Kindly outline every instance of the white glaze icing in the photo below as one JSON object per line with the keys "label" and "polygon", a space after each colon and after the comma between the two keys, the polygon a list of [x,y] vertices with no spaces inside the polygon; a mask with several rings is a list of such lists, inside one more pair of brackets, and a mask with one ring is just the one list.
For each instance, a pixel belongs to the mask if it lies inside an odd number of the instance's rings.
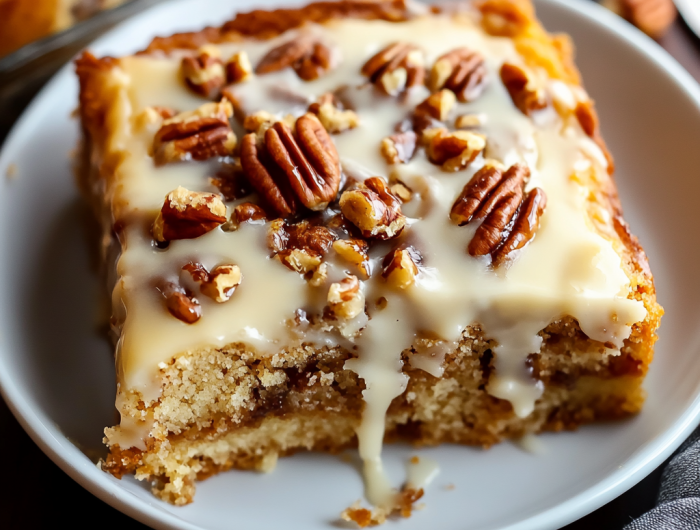
{"label": "white glaze icing", "polygon": [[[629,282],[610,243],[590,228],[585,215],[586,190],[569,176],[586,166],[605,171],[605,157],[576,124],[564,123],[551,108],[532,120],[516,110],[496,74],[503,62],[523,63],[508,39],[486,36],[465,18],[433,17],[400,24],[346,20],[294,31],[272,40],[219,46],[224,59],[244,47],[254,64],[270,49],[301,31],[316,34],[337,50],[340,65],[317,81],[303,82],[290,69],[255,78],[234,88],[247,113],[258,110],[299,115],[316,96],[346,85],[345,95],[360,116],[360,127],[333,137],[346,172],[359,179],[376,175],[398,178],[421,197],[405,208],[411,217],[403,236],[422,252],[425,266],[413,287],[397,294],[380,279],[378,262],[390,247],[380,244],[373,252],[373,275],[363,286],[370,318],[357,340],[357,357],[345,364],[365,381],[365,409],[357,433],[365,469],[368,500],[379,506],[391,503],[392,488],[382,471],[381,452],[386,411],[392,400],[406,390],[407,376],[401,373],[401,352],[426,330],[447,345],[456,343],[467,324],[480,323],[486,335],[498,343],[494,350],[495,371],[487,387],[490,394],[510,401],[519,417],[529,415],[544,386],[531,378],[524,363],[528,354],[539,352],[542,341],[537,332],[564,315],[572,315],[591,338],[620,347],[634,323],[646,318],[642,303],[628,299]],[[120,388],[140,392],[147,403],[158,398],[158,365],[173,356],[204,345],[220,346],[240,341],[266,354],[297,340],[285,324],[299,307],[321,314],[324,299],[297,274],[269,258],[263,226],[246,226],[236,232],[213,231],[200,238],[173,242],[166,251],[155,249],[144,226],[128,224],[119,261],[115,305],[127,307],[118,356]],[[494,273],[483,260],[472,258],[464,251],[476,228],[452,226],[447,215],[460,190],[484,161],[481,155],[467,170],[445,174],[420,152],[409,164],[390,168],[379,153],[378,145],[427,93],[426,88],[415,88],[403,99],[379,96],[360,74],[362,64],[384,45],[399,40],[409,40],[424,50],[428,66],[444,52],[463,45],[483,53],[492,82],[480,98],[469,104],[458,103],[455,114],[485,115],[480,131],[488,137],[487,156],[509,164],[525,161],[533,173],[528,187],[539,186],[547,192],[548,205],[537,235],[508,270]],[[179,77],[179,59],[142,56],[123,59],[111,76],[120,96],[110,115],[111,149],[124,152],[108,190],[116,219],[140,212],[155,217],[167,193],[178,186],[200,191],[214,191],[205,177],[213,175],[212,163],[178,164],[155,168],[149,151],[155,128],[137,117],[149,104],[191,110],[204,102],[185,88]],[[183,262],[195,258],[209,268],[223,262],[239,264],[244,280],[230,301],[219,305],[201,296],[203,317],[194,325],[186,325],[168,314],[152,284],[155,277],[176,277]],[[410,364],[440,378],[445,349],[431,352],[417,352]],[[558,81],[551,87],[557,102],[567,104],[567,86]],[[343,276],[343,264],[329,261],[329,281]],[[129,426],[133,445],[141,445],[141,430]],[[314,343],[338,344],[340,337],[313,338]],[[384,296],[388,305],[380,311],[373,302]],[[295,95],[281,98],[280,87]]]}

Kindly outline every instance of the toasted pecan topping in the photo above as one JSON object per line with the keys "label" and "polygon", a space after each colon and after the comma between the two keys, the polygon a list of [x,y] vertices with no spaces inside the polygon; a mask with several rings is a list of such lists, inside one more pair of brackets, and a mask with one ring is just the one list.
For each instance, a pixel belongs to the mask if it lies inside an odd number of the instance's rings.
{"label": "toasted pecan topping", "polygon": [[247,54],[245,51],[239,51],[230,57],[225,66],[227,82],[232,83],[239,83],[247,81],[253,74],[253,72],[251,64]]}
{"label": "toasted pecan topping", "polygon": [[365,302],[364,294],[361,289],[359,280],[356,276],[350,275],[339,282],[331,284],[329,289],[327,298],[328,306],[333,315],[339,318],[351,319],[357,316],[364,310]]}
{"label": "toasted pecan topping", "polygon": [[340,102],[330,93],[326,93],[308,107],[308,111],[316,115],[326,130],[332,134],[337,134],[356,127],[359,125],[359,116],[352,110],[345,110]]}
{"label": "toasted pecan topping", "polygon": [[212,98],[217,97],[226,80],[226,75],[224,66],[215,48],[204,47],[197,56],[188,56],[183,58],[181,62],[182,74],[188,87],[196,93],[207,98]]}
{"label": "toasted pecan topping", "polygon": [[210,183],[218,189],[225,201],[231,201],[243,198],[251,194],[253,190],[243,171],[238,158],[233,160],[224,162],[214,176],[209,179]]}
{"label": "toasted pecan topping", "polygon": [[153,225],[152,233],[156,241],[163,242],[175,240],[196,238],[214,229],[226,221],[226,208],[220,196],[210,193],[189,191],[181,186],[167,194],[163,205]]}
{"label": "toasted pecan topping", "polygon": [[448,89],[453,92],[460,101],[465,102],[473,101],[480,96],[487,84],[487,72],[483,57],[478,53],[462,47],[453,50],[441,56],[434,64],[430,73],[429,88],[435,92],[442,89]]}
{"label": "toasted pecan topping", "polygon": [[192,324],[198,321],[201,317],[201,307],[197,299],[192,296],[188,291],[174,282],[162,280],[155,286],[165,299],[166,307],[171,314],[178,319],[188,324]]}
{"label": "toasted pecan topping", "polygon": [[518,66],[508,63],[504,63],[501,68],[500,73],[501,80],[508,91],[515,106],[523,113],[528,115],[547,106],[547,100],[544,91],[540,88],[535,87],[534,82],[526,71]]}
{"label": "toasted pecan topping", "polygon": [[335,234],[330,230],[324,226],[310,223],[307,219],[294,224],[287,224],[282,218],[271,222],[268,231],[268,245],[274,253],[289,249],[304,249],[312,251],[322,255],[326,253],[336,238]]}
{"label": "toasted pecan topping", "polygon": [[183,270],[189,273],[194,281],[200,285],[201,292],[218,303],[222,303],[228,301],[242,281],[242,275],[240,269],[237,265],[229,264],[225,264],[217,266],[210,272],[200,263],[195,263],[191,262],[183,266]]}
{"label": "toasted pecan topping", "polygon": [[415,114],[424,114],[438,121],[442,121],[446,120],[456,101],[455,94],[450,90],[446,89],[442,89],[430,95],[416,107]]}
{"label": "toasted pecan topping", "polygon": [[423,134],[423,140],[426,145],[426,153],[430,161],[436,165],[440,165],[443,170],[450,172],[459,171],[465,168],[484,150],[486,143],[483,136],[469,131],[458,131],[450,132],[443,128],[427,129]]}
{"label": "toasted pecan topping", "polygon": [[412,131],[407,131],[394,134],[383,139],[380,144],[380,152],[388,164],[408,163],[416,152],[417,137],[416,133]]}
{"label": "toasted pecan topping", "polygon": [[479,170],[466,185],[454,204],[450,215],[452,222],[461,226],[474,221],[482,221],[468,246],[469,255],[480,256],[491,254],[494,265],[498,266],[514,251],[523,248],[534,236],[539,226],[539,220],[546,205],[546,194],[539,188],[532,189],[523,200],[523,190],[530,173],[529,169],[521,164],[515,164],[504,172],[499,168],[488,165]]}
{"label": "toasted pecan topping", "polygon": [[332,68],[332,52],[324,43],[310,37],[302,36],[281,45],[269,51],[258,64],[255,70],[256,74],[268,74],[289,67],[293,68],[299,77],[307,82],[318,78]]}
{"label": "toasted pecan topping", "polygon": [[313,271],[320,266],[323,258],[321,254],[313,250],[301,248],[294,248],[281,251],[274,256],[278,260],[290,269],[296,272],[303,274]]}
{"label": "toasted pecan topping", "polygon": [[474,129],[479,127],[484,124],[484,118],[482,115],[474,114],[464,114],[456,117],[454,124],[455,128],[460,129]]}
{"label": "toasted pecan topping", "polygon": [[231,105],[228,101],[224,100],[218,103],[206,103],[194,111],[181,113],[165,121],[154,137],[153,151],[156,164],[161,165],[172,162],[188,160],[204,160],[218,156],[227,156],[231,155],[236,145],[236,138],[229,123],[229,119],[233,112]]}
{"label": "toasted pecan topping", "polygon": [[295,135],[287,125],[281,122],[276,122],[265,132],[264,142],[258,143],[258,139],[254,133],[246,135],[243,139],[241,147],[241,161],[248,179],[276,215],[287,218],[299,210],[298,202],[310,210],[322,210],[336,197],[340,182],[340,169],[339,158],[333,142],[315,115],[308,113],[296,120]]}
{"label": "toasted pecan topping", "polygon": [[263,208],[258,205],[248,202],[246,202],[235,206],[232,216],[239,225],[245,222],[250,222],[263,221],[267,220],[267,216]]}
{"label": "toasted pecan topping", "polygon": [[533,188],[526,196],[522,203],[510,233],[502,245],[497,249],[493,255],[494,264],[497,266],[505,260],[513,252],[522,249],[535,235],[539,227],[540,219],[546,207],[546,195],[541,188]]}
{"label": "toasted pecan topping", "polygon": [[364,279],[368,278],[370,273],[369,266],[369,259],[368,254],[369,246],[367,242],[362,239],[353,238],[342,240],[336,240],[333,244],[333,248],[340,257],[354,266],[357,271]]}
{"label": "toasted pecan topping", "polygon": [[414,284],[419,271],[418,266],[422,260],[421,256],[415,248],[411,247],[396,249],[389,253],[385,258],[383,262],[383,267],[382,276],[392,287],[404,290],[410,287]]}
{"label": "toasted pecan topping", "polygon": [[424,63],[422,52],[416,47],[407,43],[397,42],[386,47],[369,59],[362,68],[361,73],[369,78],[372,83],[387,94],[393,96],[397,95],[410,87],[423,84],[425,76]]}
{"label": "toasted pecan topping", "polygon": [[343,192],[340,199],[340,207],[344,217],[359,229],[364,237],[382,240],[392,239],[398,236],[402,231],[407,221],[401,211],[401,200],[392,194],[383,179],[379,177],[373,177],[364,181],[363,185]]}

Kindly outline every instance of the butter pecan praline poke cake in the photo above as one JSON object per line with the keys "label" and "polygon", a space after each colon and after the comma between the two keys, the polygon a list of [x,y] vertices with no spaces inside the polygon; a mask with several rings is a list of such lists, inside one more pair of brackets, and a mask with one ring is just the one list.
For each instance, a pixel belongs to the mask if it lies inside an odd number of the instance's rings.
{"label": "butter pecan praline poke cake", "polygon": [[[193,501],[196,481],[229,468],[271,470],[279,457],[303,450],[334,452],[357,445],[364,464],[367,498],[380,512],[408,514],[420,491],[397,492],[382,474],[382,442],[402,440],[423,446],[447,442],[487,447],[505,439],[634,415],[645,401],[642,382],[650,364],[661,314],[646,256],[624,220],[613,179],[613,161],[602,139],[593,103],[582,87],[567,36],[547,34],[538,23],[529,0],[485,0],[430,8],[397,0],[323,2],[300,8],[242,13],[220,27],[154,39],[147,49],[133,56],[96,58],[87,52],[77,60],[83,135],[79,182],[102,228],[102,258],[112,296],[120,423],[105,430],[109,454],[101,467],[118,478],[128,473],[152,482],[155,495],[178,506]],[[357,509],[345,515],[361,524],[371,523]]]}

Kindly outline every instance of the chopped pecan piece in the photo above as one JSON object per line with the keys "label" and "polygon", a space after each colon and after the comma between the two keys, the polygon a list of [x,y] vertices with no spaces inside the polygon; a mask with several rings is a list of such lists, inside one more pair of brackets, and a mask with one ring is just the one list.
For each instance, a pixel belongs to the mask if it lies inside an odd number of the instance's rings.
{"label": "chopped pecan piece", "polygon": [[515,106],[523,113],[528,115],[547,106],[547,101],[546,96],[543,90],[534,86],[534,82],[530,77],[527,72],[518,66],[508,63],[504,63],[501,68],[500,73],[501,80],[508,91]]}
{"label": "chopped pecan piece", "polygon": [[223,63],[218,55],[218,51],[214,48],[209,47],[205,47],[195,56],[188,56],[183,58],[181,62],[182,74],[188,87],[196,93],[207,98],[212,98],[217,97],[226,80],[226,73]]}
{"label": "chopped pecan piece", "polygon": [[235,222],[240,225],[245,222],[250,222],[263,221],[267,220],[267,216],[264,210],[259,206],[250,202],[246,202],[235,206],[232,217],[235,218]]}
{"label": "chopped pecan piece", "polygon": [[451,90],[443,89],[432,94],[416,107],[415,114],[424,114],[438,121],[442,121],[446,120],[456,101],[455,95]]}
{"label": "chopped pecan piece", "polygon": [[293,248],[278,252],[274,257],[290,269],[301,274],[305,274],[314,270],[321,265],[323,255],[313,250],[302,248]]}
{"label": "chopped pecan piece", "polygon": [[268,245],[274,253],[278,253],[290,249],[302,249],[311,251],[322,256],[326,253],[336,238],[334,233],[324,226],[313,224],[307,220],[303,220],[295,224],[287,224],[283,219],[278,219],[271,222],[268,231]]}
{"label": "chopped pecan piece", "polygon": [[404,203],[410,202],[413,196],[413,191],[408,187],[404,184],[400,182],[396,182],[390,186],[390,190],[392,194],[399,198]]}
{"label": "chopped pecan piece", "polygon": [[397,42],[386,47],[369,59],[362,68],[361,73],[369,78],[372,83],[389,95],[394,96],[411,87],[423,84],[425,75],[423,55],[417,47],[407,43]]}
{"label": "chopped pecan piece", "polygon": [[401,233],[407,220],[401,211],[401,200],[391,193],[383,179],[379,177],[373,177],[364,181],[363,185],[343,192],[340,199],[340,208],[346,219],[360,229],[363,237],[384,240],[395,238]]}
{"label": "chopped pecan piece", "polygon": [[441,56],[433,65],[430,75],[429,86],[432,91],[437,91],[441,89],[448,89],[453,92],[460,101],[465,102],[473,101],[480,96],[487,84],[487,72],[483,57],[478,53],[463,47],[453,50]]}
{"label": "chopped pecan piece", "polygon": [[320,97],[317,101],[309,106],[308,111],[318,116],[319,120],[327,131],[332,134],[337,134],[356,127],[359,125],[359,116],[352,110],[347,110],[343,109],[342,105],[331,93],[326,93]]}
{"label": "chopped pecan piece", "polygon": [[227,81],[230,83],[238,83],[246,81],[252,76],[253,72],[251,64],[247,54],[245,51],[241,51],[232,55],[227,62],[225,66]]}
{"label": "chopped pecan piece", "polygon": [[221,167],[214,176],[209,179],[210,183],[219,190],[225,201],[233,201],[250,195],[253,191],[243,172],[239,159],[236,159],[222,163]]}
{"label": "chopped pecan piece", "polygon": [[208,296],[218,303],[222,303],[229,300],[242,280],[242,275],[240,269],[237,265],[227,264],[217,266],[210,273],[202,264],[191,262],[182,267],[192,276],[194,281],[200,285],[200,289],[202,293]]}
{"label": "chopped pecan piece", "polygon": [[192,324],[198,321],[201,317],[201,307],[197,299],[192,296],[188,291],[176,283],[169,281],[161,281],[155,286],[165,299],[166,307],[171,314],[178,319],[188,324]]}
{"label": "chopped pecan piece", "polygon": [[214,229],[226,221],[226,208],[220,196],[215,194],[202,192],[192,192],[181,186],[167,194],[161,210],[153,224],[152,232],[156,241],[162,243],[175,240],[196,238]]}
{"label": "chopped pecan piece", "polygon": [[218,156],[222,157],[231,155],[236,145],[236,138],[229,123],[229,119],[233,112],[231,105],[228,101],[224,100],[218,103],[206,103],[194,111],[181,113],[165,121],[154,137],[153,151],[156,164],[161,165],[172,162],[188,160],[204,160]]}
{"label": "chopped pecan piece", "polygon": [[388,164],[392,164],[405,163],[409,162],[415,153],[416,149],[417,137],[416,133],[412,131],[407,131],[394,134],[383,139],[380,145],[380,152]]}
{"label": "chopped pecan piece", "polygon": [[254,132],[243,137],[241,148],[241,161],[247,177],[276,215],[287,218],[298,211],[298,202],[310,210],[323,210],[336,196],[340,182],[340,166],[338,154],[331,139],[316,116],[308,112],[297,120],[294,135],[290,127],[281,122],[276,122],[265,132],[264,145],[260,145]]}
{"label": "chopped pecan piece", "polygon": [[539,225],[539,219],[543,212],[546,204],[546,197],[543,190],[535,188],[529,192],[523,202],[523,190],[530,173],[529,169],[521,164],[515,164],[504,172],[499,168],[488,165],[479,170],[467,184],[453,206],[451,213],[451,221],[461,226],[473,221],[482,221],[468,246],[469,255],[480,256],[491,254],[493,263],[496,267],[503,262],[508,254],[523,247],[534,235]]}
{"label": "chopped pecan piece", "polygon": [[385,257],[383,264],[382,278],[386,280],[388,284],[395,288],[402,289],[406,289],[410,287],[414,284],[419,271],[418,266],[422,260],[421,256],[415,248],[409,247],[394,250]]}
{"label": "chopped pecan piece", "polygon": [[351,319],[357,316],[364,310],[365,302],[364,294],[360,287],[360,282],[356,276],[350,275],[339,282],[331,284],[327,297],[328,306],[333,315],[339,318]]}
{"label": "chopped pecan piece", "polygon": [[426,153],[430,161],[436,165],[440,165],[443,170],[450,172],[459,171],[465,168],[484,150],[486,143],[483,136],[469,131],[458,131],[450,132],[443,128],[427,129],[423,135],[423,139],[426,144]]}
{"label": "chopped pecan piece", "polygon": [[460,129],[472,129],[477,128],[483,125],[485,120],[484,115],[472,114],[465,114],[456,116],[454,124],[455,128]]}
{"label": "chopped pecan piece", "polygon": [[508,258],[511,253],[521,249],[534,237],[539,227],[540,219],[546,207],[546,195],[541,188],[533,188],[526,196],[522,203],[510,233],[502,245],[497,249],[493,255],[493,262],[497,266]]}
{"label": "chopped pecan piece", "polygon": [[340,257],[354,266],[360,275],[365,279],[370,275],[368,254],[369,246],[367,242],[361,239],[354,238],[342,240],[336,240],[333,244],[333,248]]}
{"label": "chopped pecan piece", "polygon": [[268,74],[289,67],[293,68],[299,77],[307,82],[316,79],[332,68],[332,52],[324,43],[310,37],[302,36],[272,49],[258,64],[255,70],[256,74]]}

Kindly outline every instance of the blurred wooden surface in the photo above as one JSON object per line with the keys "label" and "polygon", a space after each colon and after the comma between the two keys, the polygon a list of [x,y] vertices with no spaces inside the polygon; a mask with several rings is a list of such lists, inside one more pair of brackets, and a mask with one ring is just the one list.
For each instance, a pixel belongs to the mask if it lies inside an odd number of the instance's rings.
{"label": "blurred wooden surface", "polygon": [[[129,529],[147,528],[100,501],[68,477],[39,450],[12,415],[4,402],[0,399],[0,454],[6,455],[3,471],[5,493],[0,496],[0,528],[11,530],[43,529],[66,524],[74,528]],[[566,527],[565,530],[616,530],[654,505],[660,473],[660,468],[626,493],[593,513]],[[700,82],[700,41],[679,19],[660,43],[684,67]],[[44,70],[42,78],[34,78],[9,105],[6,97],[0,97],[0,143],[4,139],[12,124],[46,79],[57,67]]]}

